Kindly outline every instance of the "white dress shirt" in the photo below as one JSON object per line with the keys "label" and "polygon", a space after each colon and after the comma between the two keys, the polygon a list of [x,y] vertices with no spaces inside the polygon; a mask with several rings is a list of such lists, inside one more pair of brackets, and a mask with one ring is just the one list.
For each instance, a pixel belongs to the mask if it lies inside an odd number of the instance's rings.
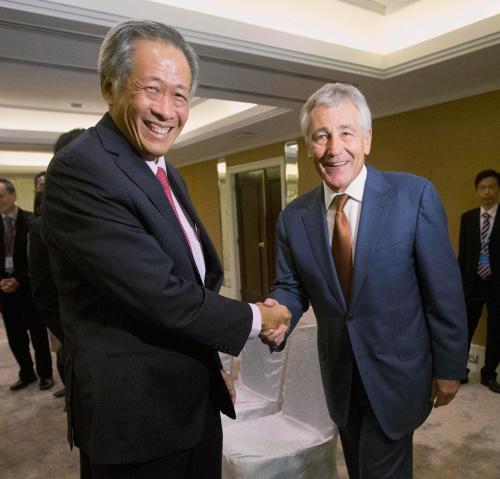
{"label": "white dress shirt", "polygon": [[[182,226],[188,237],[192,252],[198,271],[203,282],[205,277],[206,269],[202,247],[195,225],[190,221],[189,216],[184,210],[181,204],[179,203],[173,190],[171,190],[173,200]],[[261,315],[258,307],[254,304],[249,304],[252,310],[253,317],[252,324],[252,328],[249,337],[249,339],[257,337],[261,330]],[[156,160],[146,161],[146,163],[151,169],[155,176],[159,167],[163,168],[168,175],[164,157],[163,156]]]}
{"label": "white dress shirt", "polygon": [[[184,210],[181,204],[179,203],[172,188],[171,190],[172,196],[182,227],[187,235],[194,259],[200,276],[203,283],[205,278],[206,268],[202,248],[198,233],[196,230],[196,226],[190,221],[189,216]],[[165,163],[164,157],[160,157],[157,161],[148,161],[146,162],[156,176],[157,170],[161,167],[168,175]]]}
{"label": "white dress shirt", "polygon": [[350,184],[344,192],[334,192],[324,181],[324,198],[326,214],[326,218],[330,245],[331,246],[335,217],[335,207],[334,198],[340,194],[345,193],[350,196],[344,207],[345,214],[349,223],[351,236],[353,260],[354,258],[360,215],[367,175],[367,169],[364,164],[362,169],[356,178]]}

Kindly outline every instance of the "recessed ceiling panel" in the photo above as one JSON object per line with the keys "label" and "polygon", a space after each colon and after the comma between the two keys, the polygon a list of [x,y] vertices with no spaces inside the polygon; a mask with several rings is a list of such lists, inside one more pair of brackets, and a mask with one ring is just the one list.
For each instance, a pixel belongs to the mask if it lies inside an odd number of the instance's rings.
{"label": "recessed ceiling panel", "polygon": [[410,4],[417,2],[421,0],[338,0],[344,3],[346,3],[383,15],[387,15],[407,6]]}

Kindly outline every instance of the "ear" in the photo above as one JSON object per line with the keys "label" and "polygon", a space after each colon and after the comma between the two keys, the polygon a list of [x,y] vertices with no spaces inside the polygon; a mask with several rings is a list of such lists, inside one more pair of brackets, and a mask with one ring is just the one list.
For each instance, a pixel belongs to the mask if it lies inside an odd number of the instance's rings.
{"label": "ear", "polygon": [[113,84],[112,80],[105,78],[101,78],[101,90],[104,98],[106,102],[110,108],[113,104],[114,98],[114,91]]}
{"label": "ear", "polygon": [[365,155],[369,155],[371,148],[372,132],[371,128],[363,137],[363,147],[364,153]]}

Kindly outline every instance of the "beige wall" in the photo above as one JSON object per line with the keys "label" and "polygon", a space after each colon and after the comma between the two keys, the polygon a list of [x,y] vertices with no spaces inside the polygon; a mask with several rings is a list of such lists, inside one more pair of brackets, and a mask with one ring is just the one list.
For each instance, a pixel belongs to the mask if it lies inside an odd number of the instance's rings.
{"label": "beige wall", "polygon": [[[474,175],[482,169],[491,168],[500,169],[500,91],[485,94],[374,120],[372,151],[367,161],[378,169],[410,172],[426,177],[434,183],[439,192],[449,219],[449,229],[453,247],[457,248],[460,216],[463,212],[477,206],[473,183]],[[220,253],[221,240],[216,161],[186,166],[180,169],[185,178],[196,206]],[[284,143],[279,143],[229,156],[225,159],[229,166],[283,155]],[[303,193],[319,185],[318,177],[311,162],[307,157],[304,142],[299,139],[299,192]],[[474,342],[484,345],[485,323],[484,317],[478,328]]]}
{"label": "beige wall", "polygon": [[434,184],[439,192],[448,216],[450,236],[455,249],[457,249],[460,217],[463,212],[478,205],[473,182],[477,172],[489,168],[500,169],[500,91],[468,98],[381,119],[374,122],[374,143],[369,160],[376,168],[408,171],[429,178]]}
{"label": "beige wall", "polygon": [[191,198],[195,206],[196,210],[209,234],[220,257],[222,257],[222,249],[221,226],[218,185],[217,160],[212,160],[204,162],[186,166],[180,169],[180,171],[186,181]]}

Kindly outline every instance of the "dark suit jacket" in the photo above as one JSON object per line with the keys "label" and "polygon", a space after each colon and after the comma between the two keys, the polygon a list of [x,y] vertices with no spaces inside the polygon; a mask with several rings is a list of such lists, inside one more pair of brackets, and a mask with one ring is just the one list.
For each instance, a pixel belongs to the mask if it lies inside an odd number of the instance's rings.
{"label": "dark suit jacket", "polygon": [[[461,218],[459,238],[459,248],[458,259],[462,276],[464,291],[466,297],[470,294],[472,287],[477,276],[477,272],[481,247],[480,232],[480,208],[476,208],[464,213]],[[490,236],[489,249],[490,263],[492,274],[492,280],[495,282],[497,291],[500,291],[500,209],[498,209]]]}
{"label": "dark suit jacket", "polygon": [[59,341],[63,342],[63,333],[60,319],[57,290],[54,283],[50,269],[50,261],[47,247],[41,231],[42,225],[42,217],[36,217],[31,221],[29,229],[29,258],[30,280],[31,290],[35,307],[40,317],[45,325]]}
{"label": "dark suit jacket", "polygon": [[281,213],[278,222],[278,257],[277,278],[272,296],[291,309],[294,326],[310,302],[317,318],[319,359],[328,407],[332,418],[342,428],[346,423],[350,395],[351,373],[346,366],[351,347],[371,405],[384,432],[393,440],[411,432],[423,422],[430,411],[431,378],[460,379],[465,373],[467,350],[466,315],[459,270],[449,240],[445,215],[434,187],[426,180],[409,174],[380,172],[369,166],[356,242],[353,285],[350,305],[346,305],[332,259],[328,236],[322,186],[298,198]]}
{"label": "dark suit jacket", "polygon": [[207,270],[203,287],[191,252],[162,188],[150,169],[116,128],[108,114],[94,128],[90,128],[54,157],[48,169],[43,217],[45,238],[49,246],[51,265],[59,295],[65,343],[69,414],[76,444],[88,453],[93,462],[111,464],[146,461],[191,447],[197,442],[202,431],[209,398],[226,414],[234,416],[234,410],[220,372],[220,362],[217,351],[238,355],[251,331],[252,317],[251,308],[246,304],[217,295],[222,279],[222,269],[213,246],[192,205],[182,178],[172,166],[167,165],[169,178],[174,192],[199,229]]}
{"label": "dark suit jacket", "polygon": [[[30,294],[29,273],[29,269],[27,251],[28,246],[27,244],[29,225],[34,216],[33,213],[27,212],[18,207],[18,213],[15,225],[15,238],[13,255],[14,267],[14,272],[12,276],[16,278],[20,285],[15,294]],[[3,237],[4,239],[4,227],[3,222],[0,217],[0,278],[4,278],[8,276],[5,270],[5,255]],[[2,295],[0,292],[0,299]]]}

